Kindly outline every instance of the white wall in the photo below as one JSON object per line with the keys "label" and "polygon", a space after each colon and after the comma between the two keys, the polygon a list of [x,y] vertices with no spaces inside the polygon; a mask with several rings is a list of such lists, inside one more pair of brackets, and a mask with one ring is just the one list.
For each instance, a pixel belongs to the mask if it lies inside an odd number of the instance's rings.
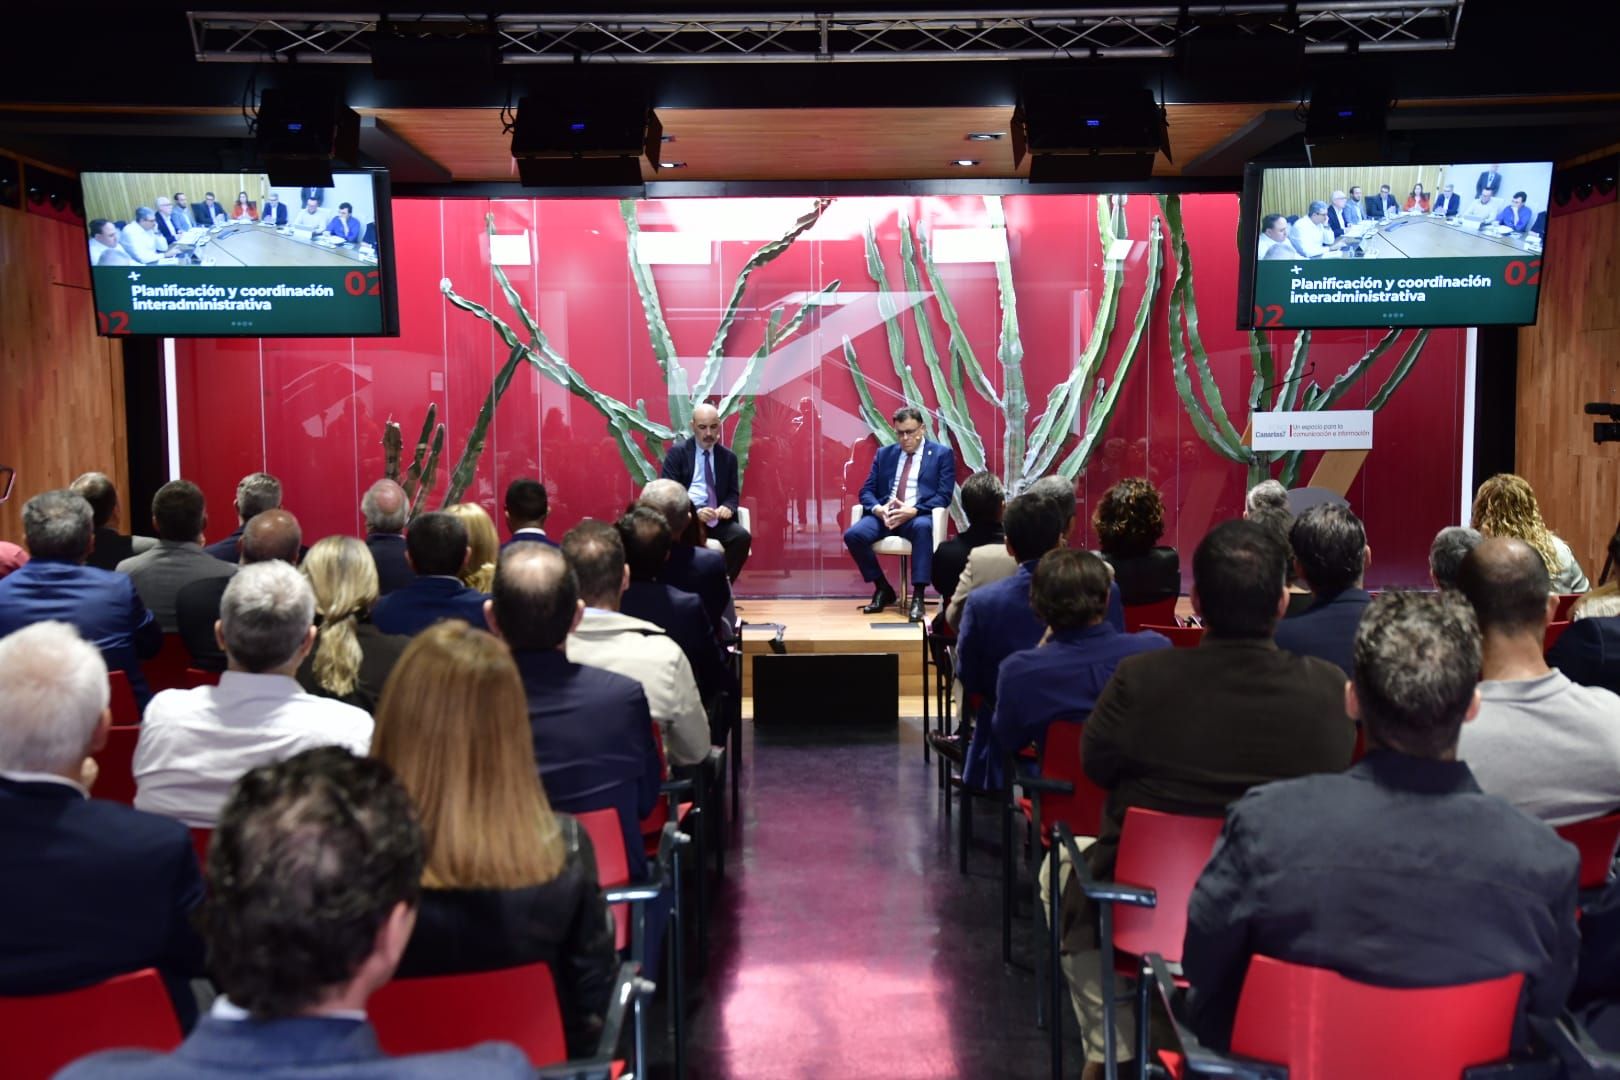
{"label": "white wall", "polygon": [[[1507,203],[1516,192],[1523,191],[1527,194],[1526,205],[1536,214],[1548,208],[1553,167],[1552,163],[1514,163],[1502,162],[1499,169],[1503,178],[1502,186],[1495,198]],[[1480,173],[1490,171],[1492,163],[1454,164],[1446,170],[1444,182],[1452,182],[1464,208],[1475,196],[1475,189]]]}
{"label": "white wall", "polygon": [[[377,221],[371,173],[334,173],[334,187],[324,188],[320,212],[327,219],[336,215],[340,204],[347,201],[353,205],[353,217],[364,227]],[[288,207],[289,218],[303,208],[300,187],[270,187],[280,196],[280,201]]]}

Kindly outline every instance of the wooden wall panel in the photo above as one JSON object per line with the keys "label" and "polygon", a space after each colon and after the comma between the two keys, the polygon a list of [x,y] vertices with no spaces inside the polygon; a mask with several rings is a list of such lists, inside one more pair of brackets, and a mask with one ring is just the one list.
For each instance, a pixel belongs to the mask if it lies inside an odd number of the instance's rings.
{"label": "wooden wall panel", "polygon": [[19,211],[0,209],[0,360],[0,464],[15,467],[18,476],[11,499],[0,506],[0,538],[22,543],[22,504],[35,493],[68,485],[77,474],[93,469],[108,473],[123,492],[128,490],[122,343],[97,336],[83,231],[78,228]]}

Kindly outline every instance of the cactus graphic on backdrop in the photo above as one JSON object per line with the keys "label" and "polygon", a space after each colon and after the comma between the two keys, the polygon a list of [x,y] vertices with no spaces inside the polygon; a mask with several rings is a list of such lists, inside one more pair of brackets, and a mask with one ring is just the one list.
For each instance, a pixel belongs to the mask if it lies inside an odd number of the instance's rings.
{"label": "cactus graphic on backdrop", "polygon": [[[906,291],[920,293],[919,259],[948,336],[943,360],[929,318],[913,309],[920,348],[936,405],[930,408],[906,358],[904,333],[873,228],[868,224],[865,235],[868,271],[877,287],[889,352],[904,402],[923,411],[929,437],[951,442],[970,474],[988,467],[984,443],[972,420],[963,377],[979,396],[1001,412],[1005,426],[1002,448],[1002,479],[1009,498],[1051,471],[1073,481],[1090,460],[1113,416],[1121,390],[1140,353],[1159,286],[1163,259],[1162,224],[1157,216],[1150,218],[1144,288],[1128,338],[1109,378],[1102,373],[1116,325],[1124,274],[1120,261],[1107,260],[1092,334],[1067,377],[1049,391],[1044,408],[1028,431],[1029,404],[1022,368],[1023,357],[1010,255],[996,260],[1000,317],[997,351],[1002,390],[997,393],[967,336],[934,259],[926,231],[902,214],[899,221],[901,270]],[[884,412],[877,407],[852,341],[844,340],[843,352],[858,394],[862,416],[878,441],[886,445],[894,440]],[[1122,196],[1097,196],[1097,227],[1103,249],[1128,236]],[[989,227],[1006,229],[1005,211],[999,196],[984,197]],[[953,500],[952,514],[962,523],[959,500]]]}
{"label": "cactus graphic on backdrop", "polygon": [[[1269,477],[1275,462],[1283,462],[1278,479],[1287,488],[1297,484],[1304,451],[1255,451],[1248,447],[1228,415],[1198,329],[1198,314],[1193,285],[1192,258],[1185,234],[1179,194],[1159,196],[1178,266],[1170,294],[1169,322],[1171,355],[1176,388],[1196,433],[1211,449],[1231,460],[1247,466],[1249,487]],[[1317,381],[1305,383],[1312,331],[1297,330],[1285,370],[1279,377],[1271,338],[1259,328],[1249,331],[1249,353],[1251,372],[1248,404],[1250,415],[1262,411],[1319,411],[1335,405],[1400,339],[1404,331],[1393,327],[1324,389]],[[1365,407],[1375,412],[1382,408],[1410,373],[1429,338],[1429,330],[1423,328],[1409,338],[1398,362]],[[1197,370],[1203,403],[1193,389],[1188,358]]]}

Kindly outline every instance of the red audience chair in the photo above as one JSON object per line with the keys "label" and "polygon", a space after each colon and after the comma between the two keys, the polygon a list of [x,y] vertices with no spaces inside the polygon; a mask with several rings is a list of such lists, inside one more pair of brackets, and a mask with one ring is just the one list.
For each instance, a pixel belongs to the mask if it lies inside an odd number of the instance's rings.
{"label": "red audience chair", "polygon": [[[594,849],[599,885],[605,890],[626,885],[630,880],[627,855],[625,851],[621,822],[617,811],[612,808],[573,814],[578,823],[590,837]],[[630,912],[625,905],[615,905],[611,909],[616,925],[616,948],[622,952],[630,946]]]}
{"label": "red audience chair", "polygon": [[[1172,1070],[1179,1077],[1182,1067],[1195,1074],[1269,1078],[1286,1072],[1287,1080],[1432,1080],[1489,1075],[1497,1062],[1505,1069],[1523,978],[1521,973],[1464,985],[1427,988],[1378,987],[1355,981],[1329,970],[1293,964],[1258,955],[1251,959],[1237,1008],[1229,1056],[1206,1049],[1177,1022],[1181,1052]],[[1168,1003],[1175,988],[1167,963],[1152,955],[1148,964],[1161,995]]]}
{"label": "red audience chair", "polygon": [[1585,594],[1579,593],[1571,594],[1558,594],[1558,601],[1553,620],[1567,622],[1570,618],[1570,612],[1573,607]]}
{"label": "red audience chair", "polygon": [[99,773],[91,792],[93,797],[132,806],[136,791],[136,785],[132,770],[132,759],[141,728],[137,725],[131,726],[115,725],[109,728],[106,745],[93,756],[99,768]]}
{"label": "red audience chair", "polygon": [[145,969],[78,990],[35,996],[0,998],[0,1072],[10,1080],[46,1080],[68,1064],[91,1053],[114,1048],[141,1048],[167,1052],[176,1048],[183,1038],[163,981],[154,969]]}
{"label": "red audience chair", "polygon": [[213,829],[209,828],[192,827],[189,831],[199,867],[206,871],[207,859]]}
{"label": "red audience chair", "polygon": [[1544,635],[1544,651],[1550,651],[1571,624],[1569,621],[1553,621],[1547,625]]}
{"label": "red audience chair", "polygon": [[1576,847],[1580,854],[1579,890],[1602,889],[1608,882],[1617,852],[1620,848],[1620,811],[1556,827],[1558,835]]}
{"label": "red audience chair", "polygon": [[160,651],[152,658],[144,661],[143,668],[148,686],[154,694],[162,690],[177,688],[190,688],[186,673],[191,664],[191,657],[180,636],[174,633],[165,633]]}
{"label": "red audience chair", "polygon": [[1200,626],[1188,627],[1182,627],[1167,625],[1145,625],[1141,629],[1153,631],[1167,637],[1174,648],[1186,648],[1197,647],[1201,642],[1206,629]]}
{"label": "red audience chair", "polygon": [[141,713],[126,671],[121,670],[109,670],[110,705],[113,725],[131,726],[140,724]]}
{"label": "red audience chair", "polygon": [[1176,625],[1176,608],[1180,597],[1172,597],[1150,603],[1124,606],[1124,614],[1125,628],[1127,632],[1135,632],[1142,629]]}
{"label": "red audience chair", "polygon": [[[702,776],[696,783],[690,779],[665,779],[661,789],[663,796],[640,824],[647,859],[656,859],[665,825],[673,819],[684,834],[692,838],[698,871],[696,894],[700,950],[706,950],[707,891],[705,845],[704,841],[706,822],[694,795],[698,783],[705,782]],[[664,745],[661,727],[656,720],[652,724],[652,736],[663,777],[671,776]],[[684,883],[677,879],[673,884],[676,889],[682,888]]]}
{"label": "red audience chair", "polygon": [[498,1040],[516,1044],[535,1068],[562,1062],[568,1058],[560,1005],[552,973],[546,964],[539,963],[479,973],[396,979],[385,986],[370,999],[367,1009],[383,1050],[391,1055],[429,1053],[462,1048],[484,1041]]}
{"label": "red audience chair", "polygon": [[218,686],[222,672],[207,671],[193,667],[188,667],[182,675],[183,687],[189,689],[204,686]]}

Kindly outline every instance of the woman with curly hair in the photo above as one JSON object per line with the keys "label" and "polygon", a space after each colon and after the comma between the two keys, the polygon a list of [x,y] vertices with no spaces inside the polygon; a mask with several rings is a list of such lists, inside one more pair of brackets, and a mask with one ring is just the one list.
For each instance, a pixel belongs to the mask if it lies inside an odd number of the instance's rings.
{"label": "woman with curly hair", "polygon": [[1589,582],[1568,544],[1549,530],[1543,521],[1533,490],[1526,480],[1516,474],[1497,474],[1484,482],[1477,491],[1472,508],[1472,526],[1488,537],[1504,537],[1520,539],[1536,550],[1547,567],[1553,590],[1559,593],[1585,593],[1589,588]]}
{"label": "woman with curly hair", "polygon": [[1179,556],[1174,548],[1157,544],[1164,531],[1162,498],[1154,486],[1144,478],[1127,478],[1116,483],[1105,492],[1093,514],[1093,524],[1098,535],[1101,555],[1112,567],[1121,591],[1122,602],[1127,606],[1145,604],[1179,596],[1181,583]]}
{"label": "woman with curly hair", "polygon": [[491,591],[495,567],[500,551],[499,537],[490,515],[477,503],[459,503],[448,508],[448,512],[461,520],[467,531],[470,554],[460,576],[463,584],[477,591],[487,593]]}

